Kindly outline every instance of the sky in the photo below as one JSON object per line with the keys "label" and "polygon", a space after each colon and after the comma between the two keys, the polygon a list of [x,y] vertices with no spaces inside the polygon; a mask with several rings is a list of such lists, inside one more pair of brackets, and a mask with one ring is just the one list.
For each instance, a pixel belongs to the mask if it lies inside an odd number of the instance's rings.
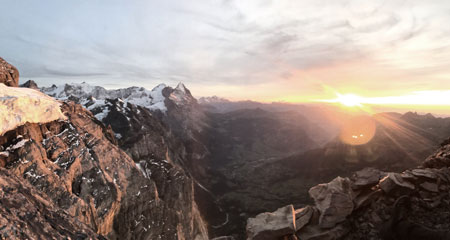
{"label": "sky", "polygon": [[406,96],[404,100],[418,92],[430,92],[429,96],[441,96],[436,100],[447,102],[442,106],[450,108],[450,78],[450,0],[388,0],[384,1],[342,0],[257,0],[212,0],[208,1],[192,0],[163,0],[159,1],[143,0],[85,0],[71,1],[49,0],[1,0],[3,12],[0,16],[0,56],[19,68],[22,81],[33,79],[41,85],[60,84],[74,82],[85,82],[110,88],[143,86],[150,89],[160,83],[174,85],[182,81],[196,97],[216,95],[234,100],[242,100],[300,102],[333,99],[338,94],[356,94],[367,99]]}

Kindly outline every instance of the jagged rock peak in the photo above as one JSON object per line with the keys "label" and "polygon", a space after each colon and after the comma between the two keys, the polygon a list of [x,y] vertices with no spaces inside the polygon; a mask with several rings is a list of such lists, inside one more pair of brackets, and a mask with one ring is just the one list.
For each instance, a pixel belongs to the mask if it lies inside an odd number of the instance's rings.
{"label": "jagged rock peak", "polygon": [[29,81],[24,82],[26,83],[20,84],[20,87],[29,88],[39,90],[39,88],[37,84],[32,80],[27,80]]}
{"label": "jagged rock peak", "polygon": [[19,83],[19,72],[16,67],[15,67],[7,62],[2,58],[0,56],[0,83],[2,83],[8,86],[17,87],[18,87]]}
{"label": "jagged rock peak", "polygon": [[192,96],[191,92],[186,88],[184,84],[180,82],[173,91],[171,91],[169,98],[170,99],[177,105],[198,103],[197,102],[196,99]]}
{"label": "jagged rock peak", "polygon": [[176,87],[177,90],[184,92],[188,91],[184,84],[181,82],[180,81]]}

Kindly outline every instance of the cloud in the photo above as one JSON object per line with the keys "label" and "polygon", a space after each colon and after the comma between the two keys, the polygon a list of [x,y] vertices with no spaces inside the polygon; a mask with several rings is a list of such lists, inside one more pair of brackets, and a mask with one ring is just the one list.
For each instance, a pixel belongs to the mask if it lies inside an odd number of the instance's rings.
{"label": "cloud", "polygon": [[75,72],[61,71],[53,69],[44,68],[43,75],[47,76],[58,77],[91,77],[104,76],[108,75],[107,73],[103,73],[85,72],[79,71]]}
{"label": "cloud", "polygon": [[[248,86],[258,87],[276,84],[302,87],[302,94],[313,94],[316,90],[312,86],[319,82],[331,85],[346,84],[361,88],[370,87],[374,89],[384,80],[384,88],[391,86],[399,89],[413,85],[442,85],[444,76],[449,76],[448,63],[450,56],[450,27],[441,23],[450,21],[450,17],[445,10],[450,6],[447,1],[436,1],[429,3],[417,0],[403,1],[397,0],[378,2],[334,0],[288,1],[235,1],[231,0],[202,2],[169,0],[165,1],[101,1],[80,3],[64,3],[54,0],[44,0],[45,3],[28,0],[20,1],[7,0],[4,4],[9,10],[0,15],[0,35],[1,55],[17,66],[26,78],[45,79],[49,82],[59,79],[82,80],[108,84],[126,86],[132,83],[149,86],[162,82],[172,83],[182,80],[200,91],[204,85],[217,86],[215,91],[221,91],[221,86],[229,85],[238,89]],[[221,94],[217,92],[199,92],[205,95]],[[279,89],[280,95],[293,89]],[[246,98],[244,91],[234,93]],[[33,16],[31,20],[22,16]]]}

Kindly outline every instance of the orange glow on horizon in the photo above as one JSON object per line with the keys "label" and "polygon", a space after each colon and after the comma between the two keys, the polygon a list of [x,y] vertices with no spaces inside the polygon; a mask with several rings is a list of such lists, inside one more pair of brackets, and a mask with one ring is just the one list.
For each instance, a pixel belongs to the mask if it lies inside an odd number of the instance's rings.
{"label": "orange glow on horizon", "polygon": [[335,93],[336,97],[332,99],[327,99],[317,100],[314,102],[322,102],[326,103],[337,104],[343,108],[349,110],[353,110],[357,108],[366,112],[373,113],[371,109],[375,108],[396,109],[422,110],[427,112],[433,111],[448,114],[450,114],[450,90],[434,90],[430,91],[417,91],[407,94],[396,96],[372,97],[364,97],[352,93],[346,94],[342,94],[336,91]]}

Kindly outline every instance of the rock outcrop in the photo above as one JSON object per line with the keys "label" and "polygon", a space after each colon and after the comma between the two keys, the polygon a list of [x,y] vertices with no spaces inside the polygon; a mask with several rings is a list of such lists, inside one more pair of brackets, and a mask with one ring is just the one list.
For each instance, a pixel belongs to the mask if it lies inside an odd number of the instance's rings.
{"label": "rock outcrop", "polygon": [[[304,240],[313,239],[371,239],[375,240],[386,239],[395,235],[400,236],[411,236],[407,239],[418,239],[411,238],[412,234],[420,236],[424,239],[448,239],[444,238],[432,238],[436,236],[450,236],[450,161],[450,141],[445,141],[437,152],[425,160],[422,166],[399,173],[390,172],[386,173],[372,169],[364,169],[356,173],[350,178],[344,178],[338,177],[329,183],[316,186],[310,189],[310,196],[315,200],[315,205],[296,210],[292,213],[292,217],[296,219],[296,230],[295,234],[274,235],[272,239],[300,239]],[[255,226],[255,221],[259,215],[255,218],[249,218],[247,227],[251,226],[261,232],[273,228],[267,224],[260,221],[260,225]],[[249,234],[247,239],[256,239],[253,234]],[[406,199],[408,204],[400,203],[402,199]],[[272,234],[277,231],[272,231],[265,234]]]}
{"label": "rock outcrop", "polygon": [[40,123],[52,121],[60,119],[62,120],[66,118],[61,112],[61,103],[58,101],[36,90],[12,87],[9,87],[3,84],[0,84],[0,135],[6,132],[26,123]]}
{"label": "rock outcrop", "polygon": [[20,84],[20,87],[30,88],[35,89],[39,89],[38,85],[32,80],[27,80],[29,81],[24,82],[26,83]]}
{"label": "rock outcrop", "polygon": [[345,220],[346,217],[351,214],[354,208],[353,200],[354,198],[354,194],[351,188],[351,183],[349,179],[345,178],[338,177],[329,183],[325,184],[320,184],[310,189],[309,194],[313,198],[317,208],[321,213],[319,220],[319,224],[321,228],[331,228],[335,226],[339,223]]}
{"label": "rock outcrop", "polygon": [[6,85],[7,86],[18,87],[19,79],[19,72],[16,67],[10,64],[2,58],[0,58],[0,83],[2,83]]}
{"label": "rock outcrop", "polygon": [[250,239],[259,240],[269,240],[276,239],[277,237],[295,233],[296,227],[295,214],[294,209],[292,205],[288,205],[279,209],[272,213],[262,213],[258,215],[254,218],[249,219],[247,226],[247,234]]}

